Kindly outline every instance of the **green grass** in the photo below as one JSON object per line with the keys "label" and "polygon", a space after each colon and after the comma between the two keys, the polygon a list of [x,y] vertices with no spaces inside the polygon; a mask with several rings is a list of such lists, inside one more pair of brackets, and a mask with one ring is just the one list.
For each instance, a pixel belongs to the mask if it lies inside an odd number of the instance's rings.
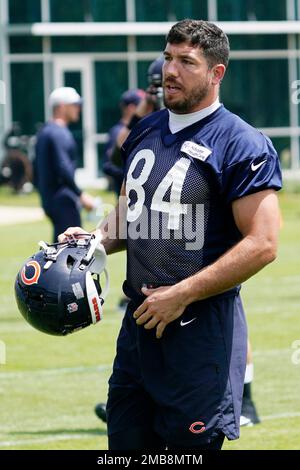
{"label": "green grass", "polygon": [[[6,342],[7,364],[0,366],[0,449],[107,449],[106,426],[97,419],[93,412],[93,407],[97,402],[106,400],[108,379],[114,355],[116,338],[121,320],[121,315],[116,308],[121,291],[121,286],[125,270],[125,254],[112,255],[108,261],[112,287],[105,308],[105,318],[100,324],[65,338],[57,338],[41,334],[28,326],[18,312],[14,301],[13,284],[15,275],[25,258],[37,250],[37,240],[51,238],[51,227],[47,219],[37,223],[0,227],[1,244],[0,249],[1,264],[0,279],[0,340]],[[258,410],[263,419],[261,424],[250,428],[242,428],[240,440],[225,443],[225,449],[299,449],[300,437],[300,402],[299,387],[300,365],[292,365],[292,342],[300,337],[299,307],[300,301],[299,285],[300,225],[300,194],[283,194],[280,199],[284,222],[281,237],[278,260],[245,284],[243,292],[255,362],[255,377],[253,391]],[[0,205],[39,205],[35,194],[23,197],[11,195],[9,191],[0,189]],[[106,202],[112,201],[111,197],[103,193]],[[85,227],[91,229],[90,223]]]}

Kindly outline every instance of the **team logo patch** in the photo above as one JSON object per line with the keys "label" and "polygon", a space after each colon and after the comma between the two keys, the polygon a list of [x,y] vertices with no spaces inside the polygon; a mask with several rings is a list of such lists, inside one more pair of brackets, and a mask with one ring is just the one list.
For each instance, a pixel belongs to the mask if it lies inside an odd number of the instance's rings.
{"label": "team logo patch", "polygon": [[195,434],[199,434],[204,432],[206,429],[206,428],[203,422],[199,421],[195,421],[197,422],[192,423],[189,428],[189,431]]}
{"label": "team logo patch", "polygon": [[205,161],[212,152],[211,150],[205,147],[195,143],[191,141],[186,141],[182,144],[181,148],[181,152],[183,152],[196,159],[198,159],[202,161]]}
{"label": "team logo patch", "polygon": [[78,311],[78,304],[75,302],[68,304],[67,307],[68,312],[71,313]]}
{"label": "team logo patch", "polygon": [[[33,260],[34,261],[29,261],[23,268],[21,272],[21,276],[22,282],[26,285],[28,285],[37,284],[41,273],[41,268],[38,262]],[[33,268],[33,272],[32,274],[32,269],[27,269],[29,268]],[[29,275],[30,277],[27,276]]]}

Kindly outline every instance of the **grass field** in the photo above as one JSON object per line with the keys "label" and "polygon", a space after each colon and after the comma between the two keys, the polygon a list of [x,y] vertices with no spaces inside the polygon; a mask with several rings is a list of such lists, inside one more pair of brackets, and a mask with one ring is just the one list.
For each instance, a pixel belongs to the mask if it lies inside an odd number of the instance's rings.
{"label": "grass field", "polygon": [[[112,286],[105,307],[105,318],[100,324],[65,338],[58,338],[45,335],[34,330],[26,323],[17,311],[13,291],[14,278],[24,259],[37,250],[37,240],[51,240],[51,226],[46,221],[0,227],[0,257],[1,261],[0,282],[0,340],[6,344],[7,363],[0,366],[0,449],[107,449],[106,426],[92,413],[95,403],[106,400],[108,379],[114,354],[116,338],[121,320],[121,315],[116,308],[125,271],[123,254],[114,255],[108,260]],[[224,449],[300,449],[300,366],[292,363],[292,342],[300,338],[300,194],[282,193],[280,199],[284,223],[282,230],[278,260],[245,284],[243,292],[255,362],[255,379],[253,390],[256,403],[263,422],[251,428],[243,428],[239,440],[225,443]],[[36,195],[22,197],[10,195],[7,189],[0,189],[0,205],[14,205],[37,206],[38,202]],[[92,228],[90,223],[84,226],[88,229]]]}

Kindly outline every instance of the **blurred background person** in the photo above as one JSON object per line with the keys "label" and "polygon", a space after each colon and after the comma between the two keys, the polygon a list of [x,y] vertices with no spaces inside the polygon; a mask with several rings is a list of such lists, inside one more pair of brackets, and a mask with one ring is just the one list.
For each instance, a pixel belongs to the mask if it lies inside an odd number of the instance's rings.
{"label": "blurred background person", "polygon": [[81,206],[90,211],[94,208],[95,204],[94,198],[80,189],[75,182],[75,171],[78,152],[76,143],[71,132],[68,128],[68,124],[79,121],[82,99],[73,87],[61,87],[56,89],[50,94],[48,103],[51,110],[52,117],[40,130],[37,136],[36,149],[36,156],[34,162],[34,181],[40,195],[42,207],[52,223],[54,228],[53,241],[57,242],[57,236],[69,226],[80,226],[81,222],[80,211]]}
{"label": "blurred background person", "polygon": [[113,153],[116,145],[117,139],[122,129],[127,127],[132,118],[135,114],[138,105],[145,96],[145,92],[140,89],[132,89],[124,92],[121,96],[120,100],[121,118],[114,126],[112,126],[108,132],[108,141],[105,147],[104,152],[103,171],[111,180],[113,189],[118,197],[120,192],[120,191],[123,180],[123,170],[121,160]]}

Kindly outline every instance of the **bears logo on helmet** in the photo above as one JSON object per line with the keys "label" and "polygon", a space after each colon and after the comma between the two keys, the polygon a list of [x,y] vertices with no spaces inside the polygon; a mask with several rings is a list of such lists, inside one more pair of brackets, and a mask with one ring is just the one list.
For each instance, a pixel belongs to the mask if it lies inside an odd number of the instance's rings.
{"label": "bears logo on helmet", "polygon": [[[108,290],[108,275],[106,269],[106,254],[103,246],[100,242],[100,238],[89,234],[68,242],[49,245],[44,242],[40,242],[41,249],[30,258],[18,272],[15,283],[15,292],[18,308],[25,319],[34,327],[43,332],[54,335],[65,335],[99,322],[102,317],[102,306]],[[103,291],[100,284],[100,276],[103,272],[107,282]]]}
{"label": "bears logo on helmet", "polygon": [[[26,263],[21,272],[21,278],[23,283],[27,285],[37,284],[40,276],[41,270],[39,263],[36,261],[28,261],[30,262]],[[32,276],[28,279],[26,272],[28,271],[26,267],[30,267],[34,268],[34,272]]]}

